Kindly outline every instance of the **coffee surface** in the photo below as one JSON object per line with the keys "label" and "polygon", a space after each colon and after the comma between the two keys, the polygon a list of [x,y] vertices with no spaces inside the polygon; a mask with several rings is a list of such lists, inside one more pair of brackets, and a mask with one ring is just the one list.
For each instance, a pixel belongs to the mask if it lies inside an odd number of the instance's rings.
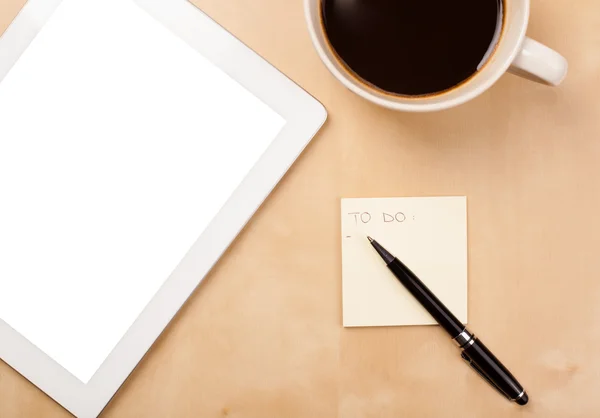
{"label": "coffee surface", "polygon": [[341,61],[362,80],[390,93],[402,95],[427,95],[447,90],[471,77],[489,57],[497,41],[502,26],[502,0],[322,0],[322,15],[324,28],[331,45]]}

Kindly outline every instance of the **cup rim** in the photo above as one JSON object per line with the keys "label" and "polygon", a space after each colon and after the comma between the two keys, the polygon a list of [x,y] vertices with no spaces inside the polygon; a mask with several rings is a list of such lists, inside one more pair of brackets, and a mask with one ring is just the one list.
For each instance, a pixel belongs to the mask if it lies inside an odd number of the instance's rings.
{"label": "cup rim", "polygon": [[[446,109],[458,106],[477,97],[490,88],[508,69],[519,53],[526,36],[530,13],[530,0],[525,0],[523,10],[525,24],[521,25],[518,40],[513,47],[507,59],[484,81],[476,88],[453,98],[434,103],[424,103],[417,97],[411,98],[409,102],[403,102],[388,98],[377,96],[365,88],[361,88],[349,80],[349,76],[338,69],[331,61],[317,35],[317,29],[314,24],[312,17],[311,3],[318,3],[322,0],[304,0],[305,18],[309,31],[311,41],[321,60],[332,74],[347,88],[363,98],[383,107],[395,110],[414,112],[428,112]],[[467,85],[474,80],[469,80],[463,85]],[[499,42],[504,42],[502,37]]]}

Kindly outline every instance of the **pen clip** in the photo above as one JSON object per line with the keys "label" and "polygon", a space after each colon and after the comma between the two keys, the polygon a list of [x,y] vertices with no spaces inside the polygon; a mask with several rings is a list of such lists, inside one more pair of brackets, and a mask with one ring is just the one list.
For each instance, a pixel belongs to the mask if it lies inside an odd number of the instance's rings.
{"label": "pen clip", "polygon": [[477,364],[473,362],[471,358],[466,354],[463,351],[461,354],[462,359],[466,361],[478,374],[494,388],[501,394],[507,398],[510,399],[510,397],[505,393],[502,390],[494,381],[489,378]]}

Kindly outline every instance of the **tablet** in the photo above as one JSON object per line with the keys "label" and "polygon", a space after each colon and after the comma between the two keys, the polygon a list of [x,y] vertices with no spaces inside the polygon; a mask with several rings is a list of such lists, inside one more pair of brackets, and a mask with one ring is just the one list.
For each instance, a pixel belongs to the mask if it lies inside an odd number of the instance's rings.
{"label": "tablet", "polygon": [[0,39],[0,358],[79,418],[98,415],[206,274],[244,226],[324,122],[327,115],[322,105],[196,8],[184,0],[30,0]]}

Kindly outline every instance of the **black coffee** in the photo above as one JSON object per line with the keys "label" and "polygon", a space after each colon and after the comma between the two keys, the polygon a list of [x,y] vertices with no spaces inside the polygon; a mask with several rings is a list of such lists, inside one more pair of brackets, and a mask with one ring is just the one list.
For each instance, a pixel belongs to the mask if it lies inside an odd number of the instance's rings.
{"label": "black coffee", "polygon": [[350,70],[366,82],[388,92],[401,95],[423,95],[437,93],[451,88],[470,78],[489,57],[498,39],[502,24],[502,0],[322,0],[322,15],[325,31],[333,49]]}

